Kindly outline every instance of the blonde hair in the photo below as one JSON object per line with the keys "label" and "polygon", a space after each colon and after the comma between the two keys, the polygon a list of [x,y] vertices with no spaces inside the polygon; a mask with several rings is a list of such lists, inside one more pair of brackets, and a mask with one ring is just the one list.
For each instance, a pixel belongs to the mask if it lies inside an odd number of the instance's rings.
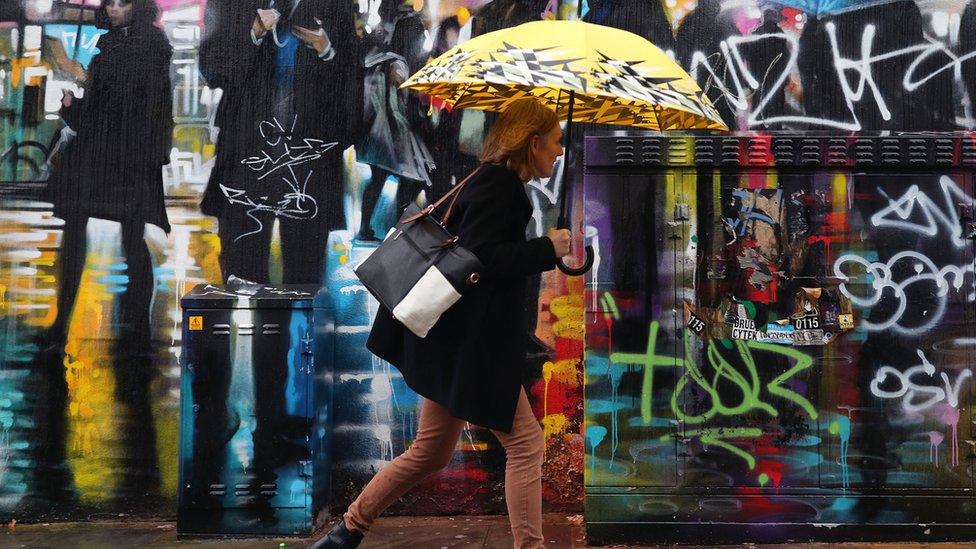
{"label": "blonde hair", "polygon": [[499,164],[509,163],[517,169],[529,165],[529,150],[532,136],[543,136],[558,126],[559,120],[555,112],[540,101],[532,97],[525,97],[512,102],[491,127],[484,141],[481,154],[482,163]]}

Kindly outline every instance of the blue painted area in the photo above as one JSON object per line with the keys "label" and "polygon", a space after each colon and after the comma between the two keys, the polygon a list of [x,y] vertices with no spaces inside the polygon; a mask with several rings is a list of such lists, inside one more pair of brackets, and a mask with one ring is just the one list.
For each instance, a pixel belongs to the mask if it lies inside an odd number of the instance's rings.
{"label": "blue painted area", "polygon": [[[185,302],[201,308],[186,308],[183,315],[200,315],[207,330],[188,330],[189,320],[184,317],[181,410],[181,493],[177,529],[182,533],[207,534],[307,534],[311,530],[313,471],[318,461],[328,459],[328,454],[312,453],[311,439],[319,430],[312,415],[309,390],[312,378],[324,374],[312,368],[311,301],[307,297],[287,308],[256,298],[250,308],[227,308],[240,302],[222,297],[192,294]],[[203,295],[205,287],[194,289]]]}
{"label": "blue painted area", "polygon": [[624,373],[628,368],[626,365],[618,363],[610,363],[607,374],[609,378],[612,390],[612,394],[611,399],[613,404],[611,424],[611,450],[610,467],[612,468],[619,442],[618,415],[618,410],[617,406],[620,383]]}
{"label": "blue painted area", "polygon": [[36,348],[32,345],[18,345],[6,344],[0,346],[0,359],[5,367],[0,369],[0,501],[4,506],[16,504],[28,491],[32,478],[31,470],[36,466],[31,441],[39,436],[38,429],[45,428],[37,422],[37,418],[26,412],[37,400],[45,398],[45,392],[50,388],[29,368],[19,368],[18,365],[26,365]]}
{"label": "blue painted area", "polygon": [[123,274],[116,274],[114,275],[108,275],[102,276],[97,278],[97,281],[102,284],[111,285],[127,285],[129,281],[128,275]]}
{"label": "blue painted area", "polygon": [[288,370],[288,377],[286,383],[286,412],[293,416],[310,416],[311,409],[309,401],[308,386],[308,374],[306,370],[311,357],[306,353],[306,348],[311,350],[311,333],[307,315],[297,311],[291,314],[291,321],[289,330],[291,345],[287,354]]}
{"label": "blue painted area", "polygon": [[586,407],[587,412],[589,415],[615,412],[621,410],[634,408],[623,402],[617,402],[610,400],[592,399],[594,400],[587,400]]}
{"label": "blue painted area", "polygon": [[[333,324],[331,330],[334,364],[332,391],[334,406],[333,413],[332,474],[346,484],[338,488],[343,497],[353,496],[358,490],[345,494],[346,486],[360,486],[369,480],[375,472],[375,465],[390,461],[407,448],[414,438],[421,398],[409,388],[396,368],[372,355],[365,346],[372,322],[379,305],[354,274],[353,269],[376,249],[376,245],[354,241],[350,232],[336,231],[331,234],[327,254],[326,291]],[[316,339],[325,336],[317,328]]]}
{"label": "blue painted area", "polygon": [[823,457],[818,453],[810,451],[800,450],[791,450],[788,454],[777,456],[776,459],[781,462],[789,468],[794,468],[800,470],[810,470],[823,463]]}
{"label": "blue painted area", "polygon": [[789,446],[800,447],[818,446],[821,442],[821,438],[813,435],[806,435],[790,441]]}
{"label": "blue painted area", "polygon": [[855,507],[858,501],[854,498],[848,497],[840,497],[835,500],[831,506],[830,510],[837,512],[845,512],[849,511]]}
{"label": "blue painted area", "polygon": [[606,436],[608,431],[607,431],[606,427],[599,425],[593,425],[586,427],[585,432],[586,445],[591,449],[591,475],[595,474],[596,464],[596,449]]}
{"label": "blue painted area", "polygon": [[[371,227],[377,237],[382,239],[395,221],[393,212],[396,211],[396,194],[399,183],[398,177],[390,175],[382,182],[383,188],[377,202],[372,217],[369,221]],[[371,180],[370,185],[375,184]]]}
{"label": "blue painted area", "polygon": [[896,0],[765,0],[761,3],[795,8],[811,14],[814,14],[819,16],[832,15],[863,9],[867,7],[894,2]]}
{"label": "blue painted area", "polygon": [[108,30],[96,28],[92,25],[82,25],[81,30],[81,41],[77,41],[78,33],[78,26],[66,24],[50,24],[44,26],[44,35],[60,40],[69,58],[79,62],[87,70],[92,59],[99,51],[97,47],[98,38]]}

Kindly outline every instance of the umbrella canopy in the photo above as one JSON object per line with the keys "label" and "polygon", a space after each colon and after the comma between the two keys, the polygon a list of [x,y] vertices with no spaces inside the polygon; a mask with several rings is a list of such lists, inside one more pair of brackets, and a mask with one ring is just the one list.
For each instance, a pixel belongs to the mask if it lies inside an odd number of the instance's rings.
{"label": "umbrella canopy", "polygon": [[446,52],[412,76],[403,86],[441,99],[456,108],[502,111],[514,100],[531,95],[543,101],[564,119],[576,122],[627,125],[656,130],[701,129],[728,130],[719,114],[693,79],[660,49],[641,37],[618,29],[577,21],[537,21],[489,33],[470,40]]}
{"label": "umbrella canopy", "polygon": [[763,0],[765,4],[794,8],[821,17],[828,15],[833,15],[856,10],[877,5],[896,2],[900,0]]}

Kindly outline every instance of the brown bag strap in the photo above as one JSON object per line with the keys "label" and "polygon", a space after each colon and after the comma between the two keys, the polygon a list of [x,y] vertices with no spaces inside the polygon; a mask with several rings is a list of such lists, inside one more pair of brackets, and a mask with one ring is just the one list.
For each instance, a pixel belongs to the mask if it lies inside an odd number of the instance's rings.
{"label": "brown bag strap", "polygon": [[450,198],[451,201],[441,221],[442,225],[446,226],[448,222],[457,199],[462,189],[475,175],[479,174],[486,165],[482,163],[472,172],[434,203],[429,205],[419,212],[408,218],[403,220],[403,224],[411,223],[430,215],[445,202]]}

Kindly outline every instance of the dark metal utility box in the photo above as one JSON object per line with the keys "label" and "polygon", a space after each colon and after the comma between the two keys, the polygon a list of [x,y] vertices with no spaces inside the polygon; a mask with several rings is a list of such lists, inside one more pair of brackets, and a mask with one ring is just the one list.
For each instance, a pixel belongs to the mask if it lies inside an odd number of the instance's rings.
{"label": "dark metal utility box", "polygon": [[587,232],[600,255],[587,283],[585,386],[585,504],[588,539],[593,544],[725,543],[856,540],[976,540],[976,498],[973,493],[976,338],[976,272],[974,266],[976,135],[965,133],[900,135],[743,134],[730,136],[630,133],[586,137],[584,178]]}
{"label": "dark metal utility box", "polygon": [[327,349],[316,354],[313,324],[313,302],[318,286],[276,287],[243,283],[225,286],[199,285],[183,298],[182,373],[178,531],[180,535],[306,535],[312,530],[313,510],[323,507],[328,496],[331,365]]}

